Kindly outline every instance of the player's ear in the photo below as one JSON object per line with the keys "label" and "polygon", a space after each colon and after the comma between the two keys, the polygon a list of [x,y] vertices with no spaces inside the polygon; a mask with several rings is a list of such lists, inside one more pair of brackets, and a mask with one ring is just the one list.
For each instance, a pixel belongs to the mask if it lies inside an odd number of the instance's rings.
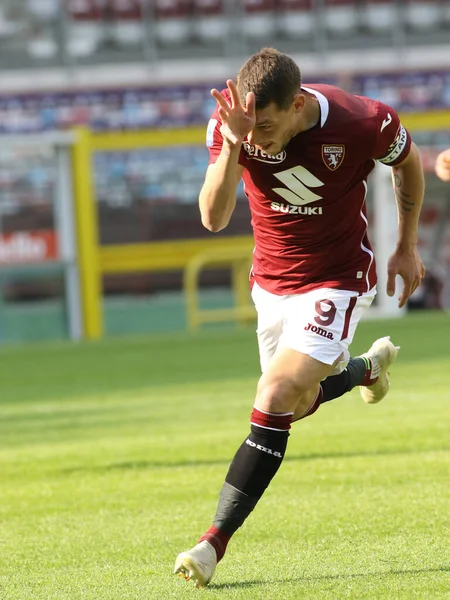
{"label": "player's ear", "polygon": [[293,104],[294,112],[296,113],[300,113],[303,109],[305,105],[306,96],[303,93],[299,92],[294,97]]}

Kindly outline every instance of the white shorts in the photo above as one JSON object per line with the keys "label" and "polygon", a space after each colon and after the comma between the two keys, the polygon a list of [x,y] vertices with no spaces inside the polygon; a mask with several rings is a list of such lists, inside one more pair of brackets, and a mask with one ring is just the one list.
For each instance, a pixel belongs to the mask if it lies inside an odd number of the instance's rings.
{"label": "white shorts", "polygon": [[358,323],[365,310],[369,308],[376,294],[375,288],[366,293],[359,294],[355,292],[329,288],[322,288],[301,294],[278,296],[264,290],[255,282],[252,291],[252,296],[258,315],[257,333],[259,348],[261,368],[263,372],[278,346],[292,349],[308,355],[323,363],[332,365],[342,354],[342,358],[332,374],[340,373],[347,364],[350,357],[348,348],[352,341]]}

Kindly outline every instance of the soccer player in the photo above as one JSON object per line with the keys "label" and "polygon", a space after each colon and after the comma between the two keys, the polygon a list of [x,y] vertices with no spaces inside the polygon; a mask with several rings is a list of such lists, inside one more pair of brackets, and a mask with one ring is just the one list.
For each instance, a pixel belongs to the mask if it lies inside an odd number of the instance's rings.
{"label": "soccer player", "polygon": [[435,167],[435,171],[437,175],[442,181],[449,182],[450,180],[450,148],[445,150],[439,154],[436,160]]}
{"label": "soccer player", "polygon": [[197,587],[207,585],[233,534],[242,525],[263,494],[284,459],[291,423],[312,414],[322,402],[338,397],[358,384],[365,402],[376,403],[386,395],[389,385],[387,370],[399,350],[386,338],[378,339],[364,356],[349,360],[348,348],[362,314],[371,304],[375,295],[376,275],[374,256],[368,239],[365,203],[368,177],[377,160],[391,167],[399,221],[397,246],[389,261],[387,294],[395,295],[395,275],[401,275],[404,284],[398,301],[401,308],[421,281],[425,271],[416,246],[419,214],[423,198],[424,178],[418,151],[393,108],[365,97],[355,96],[330,85],[302,85],[299,68],[291,58],[269,47],[252,56],[240,69],[236,84],[229,79],[225,91],[211,90],[218,104],[206,130],[210,161],[199,199],[202,224],[214,233],[226,227],[235,208],[237,184],[242,177],[250,206],[255,245],[250,281],[258,316],[257,332],[262,372],[251,417],[250,433],[238,449],[225,478],[213,523],[196,546],[176,557],[175,572],[194,581]]}

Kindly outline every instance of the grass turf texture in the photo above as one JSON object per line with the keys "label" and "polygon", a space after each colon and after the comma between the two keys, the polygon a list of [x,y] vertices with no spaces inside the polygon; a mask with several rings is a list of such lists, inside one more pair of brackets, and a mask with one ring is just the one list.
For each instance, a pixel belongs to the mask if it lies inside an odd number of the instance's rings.
{"label": "grass turf texture", "polygon": [[192,546],[212,520],[219,490],[232,455],[246,435],[258,372],[256,344],[253,330],[209,331],[190,337],[186,335],[132,338],[87,344],[49,344],[3,349],[0,353],[1,409],[0,597],[4,600],[104,600],[189,598],[266,600],[311,599],[360,599],[450,598],[450,429],[450,317],[443,314],[419,314],[398,321],[361,323],[351,353],[365,351],[375,338],[388,334],[402,348],[393,370],[390,396],[378,406],[365,406],[357,390],[322,407],[314,416],[293,426],[286,459],[260,504],[234,539],[209,588],[200,591],[171,573],[177,553]]}

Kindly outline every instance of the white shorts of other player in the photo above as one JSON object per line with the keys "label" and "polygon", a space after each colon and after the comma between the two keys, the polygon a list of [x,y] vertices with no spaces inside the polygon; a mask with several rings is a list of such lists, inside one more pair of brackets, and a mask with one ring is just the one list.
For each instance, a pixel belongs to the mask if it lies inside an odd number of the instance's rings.
{"label": "white shorts of other player", "polygon": [[258,339],[261,368],[263,372],[278,346],[296,350],[326,364],[333,364],[341,355],[342,357],[332,374],[337,374],[344,370],[350,357],[348,348],[352,341],[357,325],[365,311],[371,306],[376,294],[376,288],[360,295],[356,292],[329,288],[322,288],[301,294],[278,296],[264,290],[255,282],[252,291],[252,296],[258,315],[257,335]]}

